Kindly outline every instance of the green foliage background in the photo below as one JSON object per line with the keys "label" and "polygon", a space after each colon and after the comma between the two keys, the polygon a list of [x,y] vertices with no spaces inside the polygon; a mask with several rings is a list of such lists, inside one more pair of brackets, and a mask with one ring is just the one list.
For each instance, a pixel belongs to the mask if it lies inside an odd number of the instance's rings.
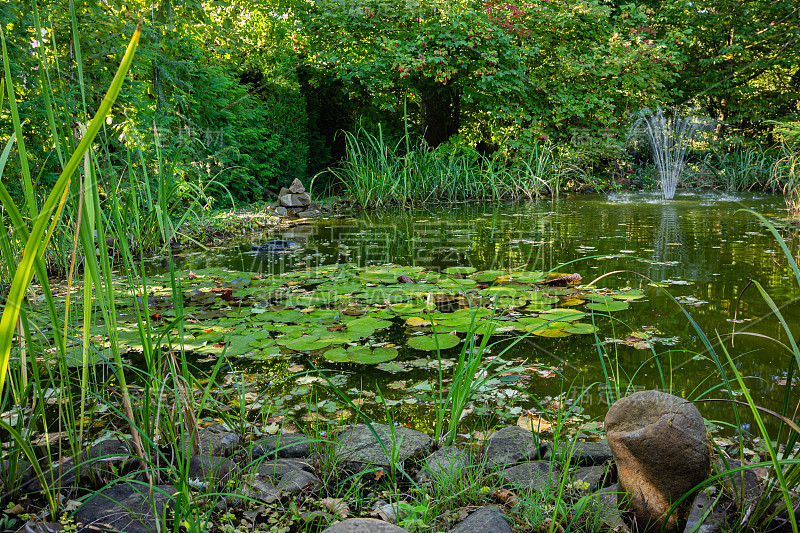
{"label": "green foliage background", "polygon": [[[613,167],[632,117],[641,106],[689,106],[718,120],[720,133],[768,143],[778,143],[797,132],[800,85],[800,12],[792,0],[713,1],[647,0],[627,3],[611,0],[541,0],[512,2],[467,0],[420,2],[416,0],[162,1],[18,0],[0,5],[0,22],[6,34],[31,158],[41,187],[50,186],[59,170],[45,114],[45,84],[52,84],[64,114],[58,118],[64,130],[75,130],[96,108],[126,39],[141,17],[144,21],[143,37],[130,77],[102,134],[104,164],[120,177],[125,173],[124,146],[138,141],[154,159],[137,164],[156,168],[156,142],[178,185],[175,202],[186,201],[195,189],[180,184],[200,185],[216,202],[271,200],[278,188],[297,178],[306,179],[344,156],[344,139],[340,132],[382,123],[385,134],[399,138],[407,124],[413,136],[434,147],[447,141],[472,145],[485,152],[500,148],[523,157],[543,141],[550,141],[584,168]],[[0,109],[0,143],[12,132],[7,107]],[[42,58],[58,74],[55,80],[37,67]],[[42,36],[35,33],[34,8],[41,14]],[[83,61],[82,72],[74,60],[79,45]],[[19,190],[8,169],[8,188]],[[79,29],[80,43],[73,42],[73,25]]]}

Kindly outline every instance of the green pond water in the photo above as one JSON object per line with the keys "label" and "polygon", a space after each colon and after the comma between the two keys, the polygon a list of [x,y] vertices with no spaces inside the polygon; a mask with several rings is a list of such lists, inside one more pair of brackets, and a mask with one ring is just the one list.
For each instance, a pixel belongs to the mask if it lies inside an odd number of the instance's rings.
{"label": "green pond water", "polygon": [[[487,360],[493,356],[502,374],[491,379],[472,406],[476,414],[490,414],[495,422],[514,421],[526,410],[551,402],[562,393],[567,404],[579,398],[586,419],[601,417],[607,409],[608,387],[626,390],[665,389],[688,398],[725,396],[719,391],[702,394],[720,383],[719,374],[685,312],[689,313],[722,356],[717,334],[733,355],[755,398],[766,407],[778,408],[790,358],[772,338],[785,343],[786,335],[753,286],[742,294],[750,279],[759,281],[773,298],[796,335],[800,329],[800,294],[787,261],[776,241],[754,216],[736,211],[745,207],[774,218],[785,217],[783,198],[765,195],[705,193],[683,193],[666,203],[655,194],[573,196],[528,203],[498,204],[472,203],[421,209],[366,212],[347,218],[330,218],[214,251],[179,254],[177,267],[186,270],[214,269],[268,276],[335,264],[356,267],[417,267],[407,272],[441,272],[450,267],[472,267],[478,271],[553,271],[582,274],[582,286],[606,274],[594,286],[618,290],[641,290],[643,297],[628,301],[627,309],[597,315],[586,309],[591,299],[577,305],[562,294],[563,307],[591,313],[580,322],[594,324],[598,333],[557,337],[529,335],[501,355],[502,349],[526,331],[498,335]],[[252,393],[246,402],[310,421],[336,418],[347,407],[315,373],[303,373],[316,367],[327,369],[329,377],[367,412],[381,419],[383,407],[374,396],[379,387],[395,421],[430,432],[432,426],[431,405],[438,369],[435,353],[407,347],[408,339],[431,331],[406,327],[407,316],[390,316],[385,305],[368,301],[362,306],[393,323],[369,337],[369,345],[398,350],[397,358],[382,365],[333,362],[319,351],[273,353],[275,357],[237,358],[232,387],[240,380]],[[281,254],[253,254],[250,246],[270,238],[297,241],[294,249]],[[722,403],[706,402],[697,404],[707,419],[731,420],[731,407]],[[782,231],[795,258],[799,252],[795,230]],[[616,377],[610,382],[600,363],[598,345]],[[503,320],[519,319],[519,313],[504,300],[511,310]],[[455,348],[441,352],[450,361],[459,351]],[[277,325],[269,335],[280,337],[285,326]],[[735,325],[737,335],[732,348],[730,335]],[[295,306],[310,309],[310,299]],[[317,277],[332,275],[323,269]],[[348,302],[338,299],[339,309]]]}

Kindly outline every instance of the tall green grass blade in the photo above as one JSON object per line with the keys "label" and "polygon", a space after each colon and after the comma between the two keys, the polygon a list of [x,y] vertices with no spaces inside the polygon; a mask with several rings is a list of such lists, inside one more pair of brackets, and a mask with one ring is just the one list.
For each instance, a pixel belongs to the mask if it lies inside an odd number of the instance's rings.
{"label": "tall green grass blade", "polygon": [[[24,253],[14,275],[0,322],[0,393],[4,386],[16,323],[25,293],[32,279],[35,261],[41,250],[45,249],[47,244],[43,239],[50,217],[58,214],[63,206],[64,194],[85,153],[89,150],[90,146],[105,120],[106,116],[119,93],[133,58],[141,32],[141,24],[134,33],[118,70],[109,88],[79,145],[70,158],[43,206],[42,211],[36,217],[31,231],[26,243]],[[3,53],[7,77],[10,81],[9,63],[4,38],[0,30],[0,36],[3,40]],[[13,100],[13,90],[9,85],[9,98]],[[25,160],[24,150],[20,149],[21,158]],[[30,205],[31,213],[36,205]],[[18,131],[18,143],[21,135]]]}
{"label": "tall green grass blade", "polygon": [[[15,88],[12,77],[10,67],[10,61],[7,50],[5,35],[1,27],[0,29],[0,40],[2,43],[2,53],[7,92],[14,130],[17,140],[17,144],[21,171],[26,199],[32,219],[38,216],[38,210],[35,198],[27,154],[21,122],[14,92]],[[0,381],[0,389],[2,389],[2,381]]]}

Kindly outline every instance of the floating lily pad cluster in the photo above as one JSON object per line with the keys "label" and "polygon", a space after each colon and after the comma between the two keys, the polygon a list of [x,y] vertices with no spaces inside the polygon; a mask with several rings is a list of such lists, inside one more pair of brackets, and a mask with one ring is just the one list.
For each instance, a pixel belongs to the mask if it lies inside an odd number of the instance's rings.
{"label": "floating lily pad cluster", "polygon": [[[453,267],[437,272],[414,266],[359,267],[352,264],[336,264],[272,275],[246,274],[215,269],[180,274],[186,314],[184,347],[207,357],[234,356],[262,359],[306,353],[340,363],[378,364],[390,362],[402,353],[442,351],[458,347],[465,332],[473,331],[481,335],[531,334],[543,337],[562,337],[595,333],[592,314],[626,310],[632,301],[643,297],[643,291],[632,289],[620,290],[597,289],[561,282],[561,286],[551,286],[563,276],[539,272],[488,270],[479,272],[471,267]],[[147,297],[148,312],[155,325],[173,319],[175,313],[168,282],[155,277],[147,282],[152,291]],[[131,309],[121,311],[119,340],[135,351],[138,347],[138,328],[125,329],[126,319],[135,326]],[[144,297],[128,293],[126,298],[143,306]],[[574,274],[563,279],[581,279]]]}

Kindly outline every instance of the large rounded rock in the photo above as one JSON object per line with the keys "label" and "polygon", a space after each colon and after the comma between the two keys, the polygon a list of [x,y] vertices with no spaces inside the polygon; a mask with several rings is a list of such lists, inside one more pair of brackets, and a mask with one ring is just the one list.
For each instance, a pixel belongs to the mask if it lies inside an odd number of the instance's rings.
{"label": "large rounded rock", "polygon": [[687,509],[681,508],[676,514],[665,516],[671,505],[692,488],[706,480],[710,467],[710,456],[704,420],[695,406],[685,399],[657,391],[642,391],[621,399],[612,405],[605,419],[606,434],[617,466],[619,486],[626,494],[640,531],[665,529],[668,533],[678,531],[683,527]]}
{"label": "large rounded rock", "polygon": [[[397,464],[402,465],[409,459],[413,457],[420,459],[429,453],[433,444],[432,439],[424,433],[406,428],[400,427],[391,428],[384,424],[373,424],[369,426],[360,424],[344,432],[337,438],[335,453],[337,459],[345,470],[359,472],[370,466],[385,468],[390,468],[394,459],[389,456],[394,452]],[[396,440],[393,447],[393,435]]]}

